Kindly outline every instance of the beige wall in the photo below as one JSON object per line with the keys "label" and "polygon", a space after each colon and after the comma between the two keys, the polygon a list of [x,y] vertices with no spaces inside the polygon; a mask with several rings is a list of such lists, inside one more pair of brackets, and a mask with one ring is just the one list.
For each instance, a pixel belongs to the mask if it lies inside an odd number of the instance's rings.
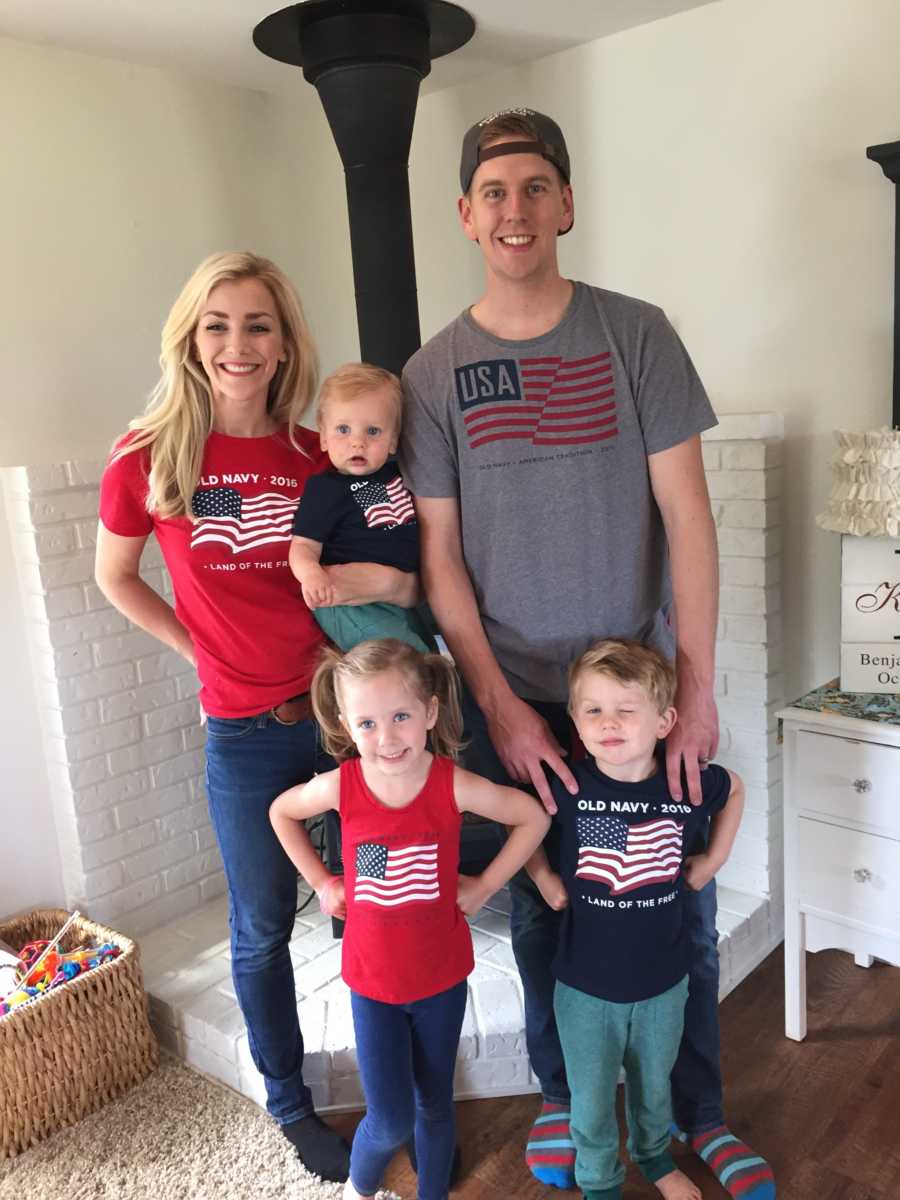
{"label": "beige wall", "polygon": [[[786,416],[786,632],[789,691],[795,693],[836,673],[838,653],[838,539],[813,526],[827,489],[831,431],[835,426],[876,427],[890,417],[893,189],[864,155],[866,145],[900,137],[900,81],[894,52],[900,41],[900,9],[895,0],[724,0],[702,8],[421,100],[410,167],[423,337],[433,333],[476,295],[481,279],[478,253],[457,232],[454,207],[458,145],[464,127],[495,107],[525,102],[556,115],[567,133],[574,162],[577,226],[560,246],[566,273],[663,304],[683,336],[720,412],[780,409]],[[326,368],[358,354],[342,171],[316,96],[297,74],[296,98],[288,100],[188,80],[175,74],[0,39],[0,152],[5,165],[0,212],[7,286],[0,290],[3,341],[0,401],[0,466],[98,456],[139,406],[154,381],[159,328],[172,298],[193,264],[213,249],[248,245],[280,260],[301,288]],[[17,813],[36,805],[33,823],[5,817],[6,827],[33,829],[30,850],[53,872],[38,781],[29,795],[35,729],[12,673],[0,685],[0,718],[9,732],[22,720]],[[17,662],[21,620],[12,609],[0,618],[0,655]],[[0,538],[0,572],[10,578],[9,545]],[[23,854],[22,879],[38,877]]]}
{"label": "beige wall", "polygon": [[[814,527],[828,487],[832,429],[839,426],[870,428],[890,421],[894,189],[865,157],[865,146],[900,137],[900,82],[895,51],[900,42],[900,7],[895,0],[753,0],[725,0],[420,100],[410,169],[423,337],[431,335],[477,294],[481,278],[477,251],[457,231],[454,207],[459,142],[466,125],[498,107],[524,103],[555,115],[566,132],[573,161],[577,217],[574,231],[559,244],[565,273],[662,304],[685,340],[719,412],[779,410],[785,414],[787,441],[785,474],[787,688],[793,695],[837,673],[839,632],[839,539]],[[316,238],[315,261],[338,263],[342,276],[306,293],[318,320],[320,296],[327,295],[328,319],[353,327],[344,210],[317,192]],[[323,172],[336,172],[325,138]],[[322,345],[332,352],[339,333],[334,326]]]}
{"label": "beige wall", "polygon": [[26,638],[25,614],[17,587],[10,536],[5,517],[5,496],[0,487],[0,575],[5,585],[0,591],[0,768],[3,772],[0,805],[0,918],[26,907],[57,907],[64,903],[61,868],[48,776],[45,770],[36,692]]}
{"label": "beige wall", "polygon": [[0,395],[0,465],[50,462],[102,453],[143,403],[156,378],[160,326],[176,293],[196,262],[215,250],[251,248],[270,254],[278,248],[265,212],[270,194],[286,191],[267,113],[268,98],[256,92],[193,81],[178,74],[0,39],[0,152],[4,166],[0,206],[6,286],[0,290],[3,371]]}
{"label": "beige wall", "polygon": [[[274,254],[303,228],[302,200],[292,162],[272,140],[267,96],[193,81],[181,75],[0,39],[0,160],[4,165],[0,207],[5,286],[0,289],[0,467],[100,457],[143,404],[156,378],[160,326],[175,294],[195,263],[214,250],[246,247]],[[4,775],[0,822],[4,844],[16,851],[0,857],[0,915],[23,906],[62,902],[60,867],[25,639],[21,597],[7,588],[0,610],[0,752]],[[0,492],[0,578],[16,578]],[[276,202],[291,195],[293,220],[283,222]]]}
{"label": "beige wall", "polygon": [[[900,137],[900,82],[894,50],[900,42],[900,6],[890,0],[851,5],[842,0],[727,0],[562,54],[468,90],[464,105],[467,118],[500,105],[524,102],[555,114],[568,134],[574,161],[577,225],[560,247],[566,273],[663,304],[688,345],[719,412],[780,410],[786,419],[786,627],[788,692],[795,694],[837,673],[839,631],[839,539],[813,525],[826,493],[833,427],[875,427],[890,420],[893,219],[894,189],[865,157],[865,146]],[[424,102],[418,135],[449,98],[440,94]]]}

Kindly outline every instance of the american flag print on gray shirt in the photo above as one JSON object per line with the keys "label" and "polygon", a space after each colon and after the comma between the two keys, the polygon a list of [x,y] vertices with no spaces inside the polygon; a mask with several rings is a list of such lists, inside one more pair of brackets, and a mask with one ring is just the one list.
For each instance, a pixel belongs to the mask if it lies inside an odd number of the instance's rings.
{"label": "american flag print on gray shirt", "polygon": [[457,393],[463,413],[463,419],[471,450],[495,441],[524,440],[535,446],[567,446],[606,441],[618,435],[616,396],[611,353],[607,351],[584,358],[566,360],[558,356],[486,361],[456,368]]}
{"label": "american flag print on gray shirt", "polygon": [[267,493],[251,498],[244,498],[234,487],[218,487],[195,491],[191,503],[192,514],[198,518],[192,528],[190,545],[192,549],[207,543],[218,543],[228,547],[233,555],[244,553],[262,545],[290,541],[293,516],[300,498],[274,493]]}
{"label": "american flag print on gray shirt", "polygon": [[431,901],[439,899],[438,868],[438,843],[416,844],[400,848],[389,848],[378,843],[365,842],[358,845],[356,851],[356,875],[354,898],[356,902],[367,902],[386,907],[394,907],[415,901]]}
{"label": "american flag print on gray shirt", "polygon": [[662,818],[630,825],[619,816],[578,816],[577,822],[578,856],[575,877],[608,884],[611,895],[620,895],[636,888],[668,882],[676,878],[681,868],[682,856],[682,826],[670,818]]}

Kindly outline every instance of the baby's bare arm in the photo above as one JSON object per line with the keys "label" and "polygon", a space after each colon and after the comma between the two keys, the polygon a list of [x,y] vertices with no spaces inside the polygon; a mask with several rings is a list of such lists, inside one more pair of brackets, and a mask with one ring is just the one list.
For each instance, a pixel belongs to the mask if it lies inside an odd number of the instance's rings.
{"label": "baby's bare arm", "polygon": [[334,588],[326,571],[321,565],[320,560],[323,547],[321,543],[308,538],[294,535],[289,552],[289,563],[291,571],[300,584],[304,600],[309,607],[329,606],[335,603]]}

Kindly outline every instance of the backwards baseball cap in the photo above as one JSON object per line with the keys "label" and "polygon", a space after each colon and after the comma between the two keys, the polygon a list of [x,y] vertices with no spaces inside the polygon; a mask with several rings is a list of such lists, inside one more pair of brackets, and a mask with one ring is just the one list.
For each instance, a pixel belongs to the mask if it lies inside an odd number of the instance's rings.
{"label": "backwards baseball cap", "polygon": [[[495,157],[516,153],[536,153],[556,166],[566,183],[570,183],[570,162],[564,138],[558,125],[549,117],[534,110],[519,107],[502,110],[491,114],[475,124],[466,133],[463,141],[460,164],[460,183],[463,194],[468,192],[475,172],[480,163]],[[486,127],[506,116],[521,118],[533,128],[535,136],[479,148],[479,141]]]}

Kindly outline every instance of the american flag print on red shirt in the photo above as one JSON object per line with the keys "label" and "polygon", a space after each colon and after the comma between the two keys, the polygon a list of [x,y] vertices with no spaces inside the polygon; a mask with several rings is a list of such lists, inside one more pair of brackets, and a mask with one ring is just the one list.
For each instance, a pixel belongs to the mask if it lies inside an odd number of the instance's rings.
{"label": "american flag print on red shirt", "polygon": [[276,493],[267,493],[251,498],[242,497],[235,488],[227,486],[195,491],[191,503],[192,512],[199,520],[193,525],[190,544],[192,549],[207,543],[219,543],[229,548],[232,554],[240,554],[266,544],[290,541],[293,516],[300,496],[291,497]]}
{"label": "american flag print on red shirt", "polygon": [[680,871],[682,859],[682,826],[669,817],[630,825],[618,816],[579,816],[577,822],[578,856],[575,877],[608,884],[611,895],[621,895],[636,888],[673,881]]}
{"label": "american flag print on red shirt", "polygon": [[492,361],[470,364],[456,370],[456,384],[469,446],[473,449],[495,441],[522,440],[536,446],[566,446],[605,441],[618,434],[616,403],[611,353],[607,352],[579,359],[569,360],[554,356]]}
{"label": "american flag print on red shirt", "polygon": [[379,843],[365,842],[358,845],[356,851],[356,875],[354,898],[356,902],[367,902],[386,907],[394,907],[416,901],[433,901],[439,899],[438,868],[438,843],[416,844],[400,848],[389,848]]}
{"label": "american flag print on red shirt", "polygon": [[415,511],[410,493],[405,486],[401,477],[398,475],[385,483],[372,480],[351,492],[362,509],[368,527],[373,528],[381,526],[392,527],[400,526],[415,520]]}

